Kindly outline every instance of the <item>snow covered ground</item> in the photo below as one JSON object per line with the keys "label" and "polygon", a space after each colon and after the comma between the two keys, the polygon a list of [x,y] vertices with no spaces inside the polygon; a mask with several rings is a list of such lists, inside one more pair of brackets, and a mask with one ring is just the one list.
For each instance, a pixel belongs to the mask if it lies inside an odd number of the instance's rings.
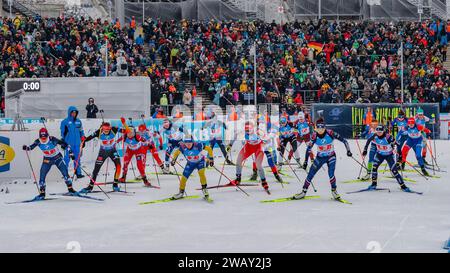
{"label": "snow covered ground", "polygon": [[[288,176],[283,176],[284,180],[291,183],[283,188],[277,182],[270,183],[272,195],[268,195],[259,187],[245,187],[250,197],[233,188],[209,190],[214,203],[210,204],[200,199],[182,200],[159,204],[139,205],[139,202],[169,197],[178,191],[178,181],[176,176],[160,176],[161,190],[144,188],[139,184],[128,185],[128,191],[134,191],[135,195],[110,194],[111,199],[101,202],[69,197],[61,197],[57,200],[24,204],[4,204],[8,202],[28,199],[36,194],[36,188],[29,180],[27,184],[2,181],[0,189],[8,188],[10,194],[0,193],[0,252],[67,252],[79,250],[83,252],[373,252],[445,252],[442,246],[450,236],[450,175],[446,172],[435,172],[441,178],[431,178],[428,182],[416,173],[404,172],[407,177],[418,182],[406,184],[413,189],[424,192],[423,196],[401,192],[395,180],[380,175],[379,187],[391,188],[391,192],[370,192],[351,194],[344,193],[367,187],[368,183],[342,183],[343,181],[356,179],[360,167],[351,159],[346,157],[343,144],[336,143],[338,158],[336,175],[338,182],[338,192],[353,205],[344,204],[330,200],[330,188],[326,172],[320,171],[314,181],[317,193],[310,188],[309,195],[320,195],[320,199],[304,200],[280,203],[262,203],[258,201],[290,196],[298,191],[301,186],[287,166],[282,167]],[[450,158],[449,141],[437,141],[438,161],[442,169],[448,170]],[[188,182],[187,194],[200,194],[198,175],[194,175]],[[220,176],[214,169],[207,169],[208,185],[217,185]],[[48,184],[48,192],[64,192],[64,183],[53,181]],[[89,183],[87,178],[74,182],[77,190]],[[234,167],[225,165],[225,173],[234,179]],[[306,173],[301,169],[295,168],[303,183]],[[350,141],[355,157],[359,157],[355,142]],[[251,168],[245,168],[243,177],[251,176]],[[215,164],[222,169],[222,158],[218,158]],[[266,171],[269,181],[274,181],[273,176]],[[410,154],[408,160],[415,163],[414,155]],[[156,185],[156,177],[152,173],[151,180]],[[92,196],[105,197],[100,192]],[[216,147],[215,155],[222,155]],[[130,169],[129,178],[135,177]],[[98,180],[103,181],[105,176],[100,176]],[[300,148],[303,156],[305,147]],[[86,168],[92,170],[92,165]]]}

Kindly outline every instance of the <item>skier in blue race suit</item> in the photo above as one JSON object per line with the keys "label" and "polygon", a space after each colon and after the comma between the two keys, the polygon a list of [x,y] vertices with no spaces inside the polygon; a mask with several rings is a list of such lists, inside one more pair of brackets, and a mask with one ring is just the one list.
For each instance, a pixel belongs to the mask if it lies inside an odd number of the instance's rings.
{"label": "skier in blue race suit", "polygon": [[402,177],[398,171],[398,166],[394,158],[394,151],[395,141],[392,135],[386,133],[385,129],[383,125],[378,125],[376,131],[367,141],[363,151],[363,156],[367,155],[367,150],[369,146],[375,143],[376,147],[376,153],[374,158],[374,162],[372,170],[372,183],[368,189],[371,190],[375,190],[377,186],[378,169],[382,162],[386,160],[393,175],[396,179],[400,186],[402,190],[406,192],[410,192],[410,189],[405,185]]}
{"label": "skier in blue race suit", "polygon": [[30,146],[23,145],[23,150],[28,151],[32,150],[36,147],[39,147],[42,151],[44,155],[43,160],[40,171],[39,188],[40,194],[33,199],[36,200],[41,200],[45,199],[46,185],[46,177],[52,166],[55,164],[63,176],[68,189],[68,192],[75,195],[76,193],[72,186],[72,181],[69,176],[67,167],[62,158],[62,155],[56,145],[60,145],[73,159],[74,156],[69,146],[65,142],[58,139],[54,137],[49,135],[48,131],[44,128],[41,128],[39,132],[39,138],[34,141]]}
{"label": "skier in blue race suit", "polygon": [[409,150],[412,149],[415,153],[418,163],[421,169],[424,176],[429,176],[429,175],[425,168],[425,164],[422,156],[423,144],[423,138],[425,138],[423,132],[425,127],[422,125],[417,125],[415,119],[411,117],[408,120],[407,125],[407,131],[406,140],[402,149],[402,169],[404,169],[404,165],[406,161]]}
{"label": "skier in blue race suit", "polygon": [[298,193],[293,196],[294,199],[300,199],[304,198],[311,182],[318,170],[325,164],[327,164],[332,193],[333,198],[337,200],[341,198],[335,189],[337,188],[335,175],[336,159],[336,155],[334,149],[334,138],[344,143],[346,148],[348,157],[352,157],[352,155],[348,142],[337,133],[329,129],[326,129],[325,124],[323,119],[318,119],[316,122],[316,127],[309,143],[308,144],[305,156],[305,161],[302,168],[306,170],[311,151],[314,145],[317,145],[317,155],[309,171],[304,183],[302,192]]}
{"label": "skier in blue race suit", "polygon": [[396,144],[397,162],[401,162],[402,160],[401,155],[402,155],[401,151],[404,144],[407,138],[407,120],[405,114],[403,110],[400,110],[397,117],[396,117],[392,123],[392,126],[396,126],[398,130],[396,138]]}
{"label": "skier in blue race suit", "polygon": [[[375,156],[376,154],[376,147],[375,143],[372,142],[371,146],[370,144],[370,149],[367,167],[367,172],[365,176],[360,179],[362,180],[369,180],[370,178],[371,173]],[[371,138],[375,133],[375,131],[378,125],[378,121],[375,119],[373,119],[370,124],[371,125],[367,125],[365,131],[361,133],[361,137],[363,137],[367,139]]]}
{"label": "skier in blue race suit", "polygon": [[[78,109],[74,106],[69,106],[67,113],[67,118],[62,121],[60,125],[61,138],[70,146],[75,157],[74,161],[73,159],[74,168],[76,168],[76,172],[77,178],[82,178],[85,176],[82,175],[80,166],[81,164],[81,154],[80,156],[81,148],[81,144],[85,139],[84,131],[81,120],[77,118],[78,114]],[[65,165],[68,166],[70,161],[69,155],[66,150],[64,158]]]}

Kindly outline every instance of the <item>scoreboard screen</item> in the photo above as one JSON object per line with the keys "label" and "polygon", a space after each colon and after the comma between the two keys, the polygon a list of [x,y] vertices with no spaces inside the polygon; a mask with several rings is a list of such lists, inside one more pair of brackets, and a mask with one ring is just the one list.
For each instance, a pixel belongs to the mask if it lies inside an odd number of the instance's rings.
{"label": "scoreboard screen", "polygon": [[25,80],[12,80],[6,81],[6,88],[7,92],[11,92],[12,93],[22,89],[26,92],[39,92],[41,87],[41,84],[39,79],[27,79]]}

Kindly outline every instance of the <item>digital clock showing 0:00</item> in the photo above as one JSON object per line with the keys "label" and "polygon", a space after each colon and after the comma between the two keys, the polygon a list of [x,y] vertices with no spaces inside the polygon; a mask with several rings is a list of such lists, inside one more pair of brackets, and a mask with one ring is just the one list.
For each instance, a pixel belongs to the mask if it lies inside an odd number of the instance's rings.
{"label": "digital clock showing 0:00", "polygon": [[19,90],[22,89],[26,92],[39,92],[40,90],[41,85],[40,84],[40,80],[18,80],[16,81],[7,81],[7,91],[10,92],[14,92]]}
{"label": "digital clock showing 0:00", "polygon": [[23,89],[26,91],[39,91],[40,89],[40,82],[38,81],[34,82],[23,82]]}

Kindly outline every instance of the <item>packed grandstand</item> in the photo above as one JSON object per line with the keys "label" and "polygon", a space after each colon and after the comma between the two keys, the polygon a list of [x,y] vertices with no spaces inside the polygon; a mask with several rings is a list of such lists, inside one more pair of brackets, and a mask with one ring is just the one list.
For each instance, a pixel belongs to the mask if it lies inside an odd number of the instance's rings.
{"label": "packed grandstand", "polygon": [[[257,21],[220,21],[172,20],[164,21],[148,17],[143,25],[134,18],[122,25],[117,19],[112,21],[79,17],[57,18],[29,17],[18,15],[14,18],[0,17],[0,74],[2,99],[1,108],[4,113],[4,82],[6,78],[35,77],[83,77],[120,76],[149,76],[152,83],[152,105],[192,104],[193,98],[200,94],[214,103],[223,107],[228,104],[246,103],[247,95],[254,93],[254,63],[251,50],[256,40],[257,99],[259,103],[280,103],[284,105],[298,107],[311,102],[337,103],[346,102],[401,102],[401,61],[399,47],[403,44],[404,75],[403,79],[404,101],[413,103],[434,102],[439,103],[441,113],[449,111],[448,99],[450,80],[449,72],[445,67],[448,39],[450,35],[450,23],[436,19],[419,22],[331,21],[323,19],[318,21],[298,21],[280,24]],[[105,44],[109,50],[106,58]]]}

